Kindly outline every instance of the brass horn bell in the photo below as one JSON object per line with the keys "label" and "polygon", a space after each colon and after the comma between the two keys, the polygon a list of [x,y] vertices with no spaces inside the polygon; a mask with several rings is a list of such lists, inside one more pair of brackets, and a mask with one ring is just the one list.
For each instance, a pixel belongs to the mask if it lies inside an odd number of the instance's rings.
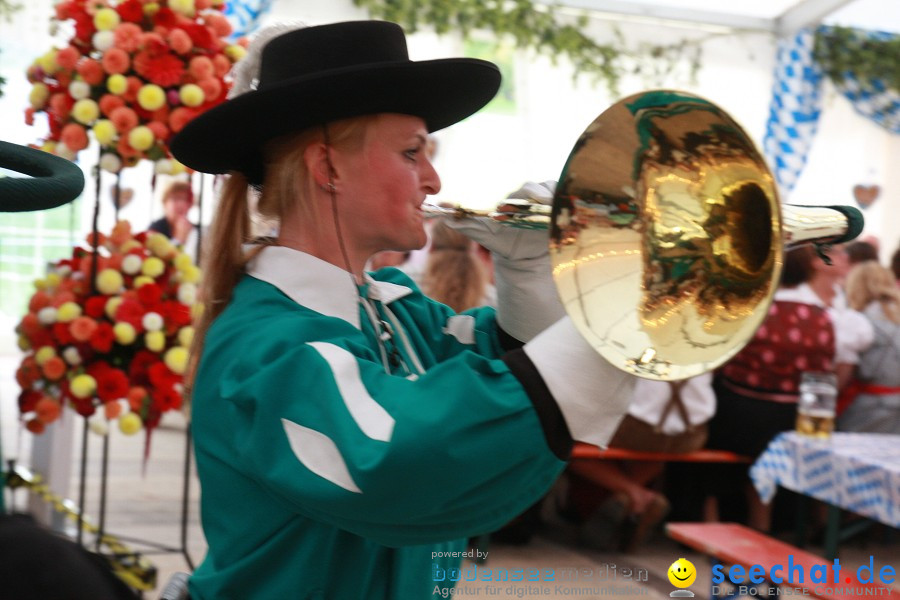
{"label": "brass horn bell", "polygon": [[801,207],[781,204],[772,175],[747,134],[728,114],[707,100],[681,91],[655,90],[625,98],[604,111],[580,136],[561,174],[550,217],[550,249],[555,283],[565,310],[583,336],[610,364],[639,376],[659,380],[680,380],[709,371],[724,363],[748,343],[766,315],[780,277],[785,246],[803,243],[829,244],[852,240],[862,229],[862,213],[851,207]]}

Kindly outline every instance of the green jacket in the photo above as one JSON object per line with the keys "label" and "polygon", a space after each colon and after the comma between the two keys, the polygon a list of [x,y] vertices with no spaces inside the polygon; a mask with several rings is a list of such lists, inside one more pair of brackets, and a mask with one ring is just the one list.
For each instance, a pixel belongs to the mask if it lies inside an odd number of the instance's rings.
{"label": "green jacket", "polygon": [[459,315],[424,296],[403,272],[384,268],[358,289],[348,272],[300,252],[274,246],[263,251],[236,288],[233,299],[208,332],[193,395],[192,426],[202,495],[201,516],[209,553],[189,581],[193,600],[257,599],[408,600],[430,598],[436,583],[432,574],[459,567],[459,558],[433,558],[435,552],[465,551],[465,537],[496,530],[542,497],[562,470],[572,441],[554,406],[536,406],[543,393],[527,392],[499,343],[493,309],[481,308]]}

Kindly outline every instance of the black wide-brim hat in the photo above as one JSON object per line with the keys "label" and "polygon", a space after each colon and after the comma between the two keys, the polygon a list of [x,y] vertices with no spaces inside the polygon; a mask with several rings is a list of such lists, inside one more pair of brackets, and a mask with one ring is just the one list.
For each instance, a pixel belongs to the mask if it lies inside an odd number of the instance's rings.
{"label": "black wide-brim hat", "polygon": [[264,172],[262,149],[265,143],[277,137],[340,119],[380,113],[398,113],[421,117],[429,131],[436,131],[470,116],[490,101],[499,89],[500,73],[496,65],[483,60],[464,58],[413,61],[409,59],[405,36],[399,24],[381,21],[355,21],[303,28],[282,34],[268,42],[262,50],[258,88],[233,98],[192,119],[172,140],[171,149],[175,158],[194,170],[210,173],[243,172],[254,185],[262,183]]}
{"label": "black wide-brim hat", "polygon": [[58,207],[74,200],[82,193],[84,186],[84,175],[79,167],[67,159],[36,149],[0,140],[0,167],[31,176],[27,177],[8,176],[0,178],[0,212],[19,212],[44,210]]}

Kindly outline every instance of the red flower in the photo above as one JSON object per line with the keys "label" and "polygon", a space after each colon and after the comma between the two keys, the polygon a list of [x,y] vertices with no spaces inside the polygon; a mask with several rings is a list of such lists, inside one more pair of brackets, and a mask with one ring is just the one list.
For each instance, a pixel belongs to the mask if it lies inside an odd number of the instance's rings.
{"label": "red flower", "polygon": [[135,23],[140,23],[143,19],[143,10],[141,2],[137,0],[126,0],[117,6],[116,10],[123,21],[127,21]]}
{"label": "red flower", "polygon": [[91,16],[83,12],[72,14],[72,18],[75,22],[75,41],[80,45],[85,45],[90,46],[92,37],[96,30]]}
{"label": "red flower", "polygon": [[185,71],[184,64],[181,60],[171,54],[165,54],[158,57],[149,59],[144,66],[143,75],[152,82],[163,87],[169,87],[174,86],[180,83]]}
{"label": "red flower", "polygon": [[192,320],[190,307],[177,301],[170,300],[161,303],[159,311],[167,323],[172,323],[178,327],[189,325]]}
{"label": "red flower", "polygon": [[42,392],[30,390],[23,390],[18,399],[19,409],[21,413],[25,413],[33,411],[38,401],[44,396]]}
{"label": "red flower", "polygon": [[99,323],[97,328],[91,336],[89,340],[90,346],[96,351],[102,353],[109,353],[112,347],[114,340],[113,326],[105,321]]}
{"label": "red flower", "polygon": [[153,21],[155,25],[170,29],[177,23],[177,16],[172,10],[167,7],[162,7],[153,15]]}
{"label": "red flower", "polygon": [[106,305],[108,298],[105,296],[91,296],[84,302],[84,312],[86,316],[96,319],[100,319],[104,314]]}
{"label": "red flower", "polygon": [[109,368],[97,377],[97,389],[96,396],[103,402],[109,402],[126,396],[129,390],[129,380],[125,373],[119,369]]}
{"label": "red flower", "polygon": [[141,304],[138,301],[127,299],[120,304],[115,313],[115,320],[131,324],[137,332],[143,331],[142,321],[145,311]]}
{"label": "red flower", "polygon": [[180,408],[182,403],[182,395],[173,388],[167,387],[165,388],[156,388],[151,391],[151,396],[153,403],[153,407],[156,411],[163,412],[174,409]]}
{"label": "red flower", "polygon": [[57,342],[57,345],[62,346],[68,345],[74,343],[74,338],[70,332],[69,323],[56,322],[52,327],[53,335]]}
{"label": "red flower", "polygon": [[129,367],[129,374],[133,385],[140,386],[149,382],[147,375],[149,369],[153,364],[161,362],[157,354],[146,350],[139,350],[133,358]]}
{"label": "red flower", "polygon": [[159,362],[149,367],[148,372],[149,380],[152,386],[159,388],[171,387],[182,381],[182,376],[173,373],[163,362]]}
{"label": "red flower", "polygon": [[196,47],[211,51],[218,50],[218,41],[211,30],[204,25],[193,23],[179,25],[179,27],[187,32]]}
{"label": "red flower", "polygon": [[142,304],[148,309],[152,309],[161,301],[162,295],[162,289],[157,283],[147,283],[137,289],[138,296]]}

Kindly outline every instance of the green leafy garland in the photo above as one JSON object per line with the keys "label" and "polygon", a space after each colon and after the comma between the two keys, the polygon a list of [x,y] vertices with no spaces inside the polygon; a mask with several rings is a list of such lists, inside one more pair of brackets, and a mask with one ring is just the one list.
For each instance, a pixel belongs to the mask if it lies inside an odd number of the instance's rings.
{"label": "green leafy garland", "polygon": [[852,73],[862,87],[871,87],[871,80],[879,79],[890,89],[900,93],[900,36],[894,36],[889,39],[875,39],[864,32],[852,28],[838,26],[818,29],[815,38],[814,57],[830,80],[838,86],[844,84],[847,73]]}
{"label": "green leafy garland", "polygon": [[500,35],[512,36],[518,47],[533,49],[555,60],[560,56],[567,56],[574,66],[575,74],[592,75],[595,81],[603,81],[612,95],[618,96],[618,87],[623,76],[634,75],[659,79],[684,62],[688,65],[689,77],[693,80],[700,67],[701,45],[705,40],[686,40],[670,45],[645,44],[633,49],[626,49],[623,36],[615,30],[616,44],[600,44],[583,33],[588,21],[587,16],[581,15],[570,24],[560,22],[552,5],[537,5],[530,0],[353,0],[355,5],[367,9],[372,17],[400,23],[409,34],[429,25],[439,34],[455,31],[467,39],[473,30],[488,30]]}

